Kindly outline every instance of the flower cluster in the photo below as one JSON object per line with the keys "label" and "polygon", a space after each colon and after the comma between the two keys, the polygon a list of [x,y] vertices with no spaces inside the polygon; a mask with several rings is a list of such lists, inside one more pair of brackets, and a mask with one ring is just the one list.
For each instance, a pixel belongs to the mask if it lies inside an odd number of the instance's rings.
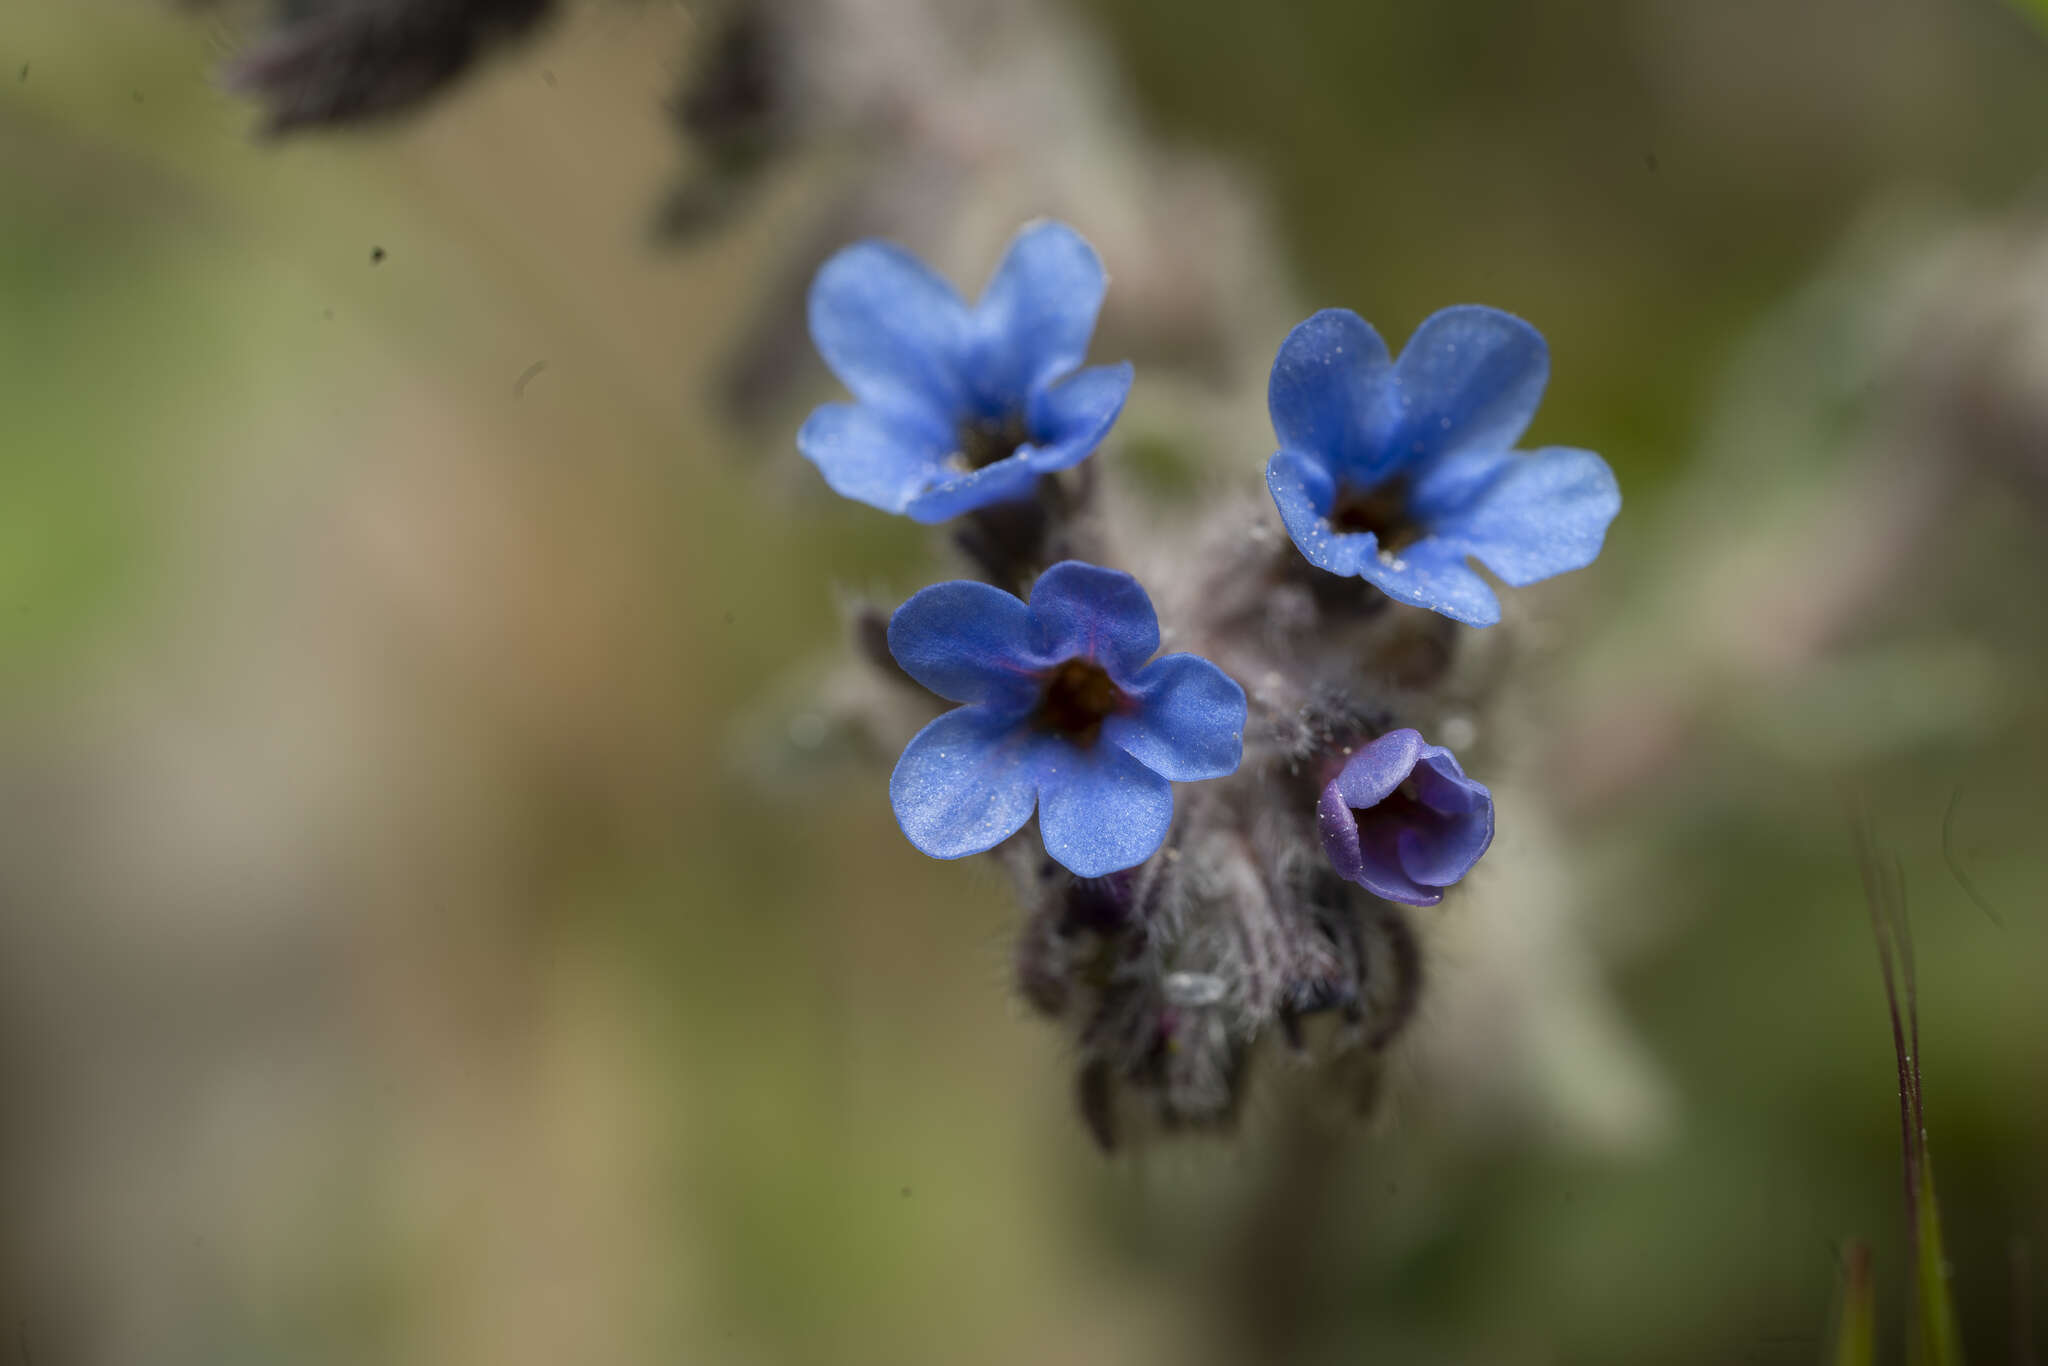
{"label": "flower cluster", "polygon": [[[1375,1056],[1406,1020],[1420,985],[1420,952],[1400,907],[1433,906],[1478,864],[1494,837],[1493,795],[1420,728],[1442,721],[1463,631],[1497,624],[1501,603],[1470,560],[1517,587],[1592,563],[1620,503],[1613,475],[1597,454],[1565,447],[1516,451],[1548,377],[1547,347],[1530,325],[1491,308],[1453,307],[1426,319],[1397,360],[1357,314],[1326,309],[1292,329],[1271,370],[1268,405],[1278,442],[1265,476],[1287,540],[1245,534],[1242,512],[1225,519],[1214,546],[1182,533],[1158,555],[1173,606],[1170,635],[1200,652],[1160,654],[1161,622],[1137,577],[1085,561],[1135,558],[1088,513],[1093,485],[1082,467],[1115,426],[1133,382],[1131,365],[1085,365],[1107,278],[1093,248],[1068,226],[1044,221],[1023,228],[973,306],[907,251],[875,240],[841,250],[815,276],[808,311],[816,348],[856,401],[819,406],[796,443],[837,493],[923,523],[950,522],[980,574],[916,592],[886,622],[884,663],[920,696],[961,704],[930,718],[904,748],[888,789],[909,842],[935,859],[998,851],[1011,862],[1030,915],[1018,956],[1018,983],[1034,1006],[1080,1025],[1082,1114],[1106,1147],[1126,1128],[1119,1097],[1148,1094],[1167,1125],[1216,1123],[1234,1114],[1250,1047],[1269,1027],[1299,1047],[1305,1017],[1334,1014],[1343,1052]],[[1035,815],[1042,860],[1015,838]]]}

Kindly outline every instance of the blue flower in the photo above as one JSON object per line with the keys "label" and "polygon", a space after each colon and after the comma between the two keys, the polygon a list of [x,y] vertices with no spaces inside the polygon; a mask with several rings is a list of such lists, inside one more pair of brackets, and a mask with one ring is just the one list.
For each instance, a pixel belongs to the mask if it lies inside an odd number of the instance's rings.
{"label": "blue flower", "polygon": [[1421,906],[1440,902],[1442,888],[1458,882],[1488,849],[1494,834],[1493,800],[1487,788],[1466,776],[1450,750],[1425,743],[1414,729],[1388,731],[1359,749],[1324,789],[1318,807],[1318,822],[1326,853],[1338,874],[1386,900]]}
{"label": "blue flower", "polygon": [[1618,487],[1605,461],[1589,451],[1556,447],[1521,454],[1512,449],[1537,408],[1548,374],[1547,345],[1531,325],[1494,309],[1463,305],[1441,311],[1423,322],[1396,362],[1374,329],[1349,310],[1323,310],[1293,329],[1280,348],[1269,382],[1269,408],[1281,449],[1268,463],[1267,482],[1290,535],[1307,560],[1330,573],[1363,577],[1389,596],[1477,627],[1499,621],[1499,604],[1492,589],[1465,561],[1472,556],[1517,588],[1592,563],[1621,502]]}
{"label": "blue flower", "polygon": [[1031,494],[1039,475],[1074,466],[1095,450],[1121,411],[1133,378],[1130,363],[1081,369],[1107,281],[1093,248],[1065,224],[1043,220],[1020,229],[977,304],[970,310],[949,284],[900,247],[874,239],[838,251],[820,270],[808,295],[810,332],[822,358],[859,401],[820,406],[801,428],[797,445],[836,492],[926,524]]}
{"label": "blue flower", "polygon": [[1130,574],[1067,560],[1044,571],[1026,601],[984,583],[957,580],[920,590],[895,612],[888,627],[889,650],[906,672],[933,692],[964,705],[934,720],[910,742],[891,776],[890,796],[901,827],[914,846],[933,858],[952,859],[988,850],[1020,830],[1037,806],[1045,851],[1080,877],[1098,877],[1142,863],[1162,844],[1173,814],[1172,783],[1225,777],[1238,769],[1247,710],[1243,688],[1209,661],[1185,653],[1152,658],[1159,645],[1158,621],[1146,592]]}

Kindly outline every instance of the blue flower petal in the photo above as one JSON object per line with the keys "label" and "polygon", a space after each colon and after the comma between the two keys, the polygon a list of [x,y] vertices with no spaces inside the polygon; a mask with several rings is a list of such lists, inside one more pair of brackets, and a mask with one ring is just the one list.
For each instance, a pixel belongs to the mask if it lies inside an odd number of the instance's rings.
{"label": "blue flower petal", "polygon": [[893,416],[866,405],[828,404],[815,409],[798,433],[797,444],[802,454],[817,466],[829,485],[841,495],[893,513],[901,513],[931,483],[951,445],[949,437],[910,415]]}
{"label": "blue flower petal", "polygon": [[1290,536],[1305,558],[1328,573],[1365,578],[1394,600],[1431,610],[1469,625],[1486,626],[1499,621],[1499,601],[1490,586],[1463,562],[1463,551],[1432,536],[1392,554],[1382,554],[1372,532],[1337,532],[1327,519],[1336,494],[1333,481],[1315,462],[1288,450],[1270,458],[1267,473],[1268,486]]}
{"label": "blue flower petal", "polygon": [[1099,877],[1140,864],[1159,848],[1171,824],[1173,801],[1171,783],[1116,746],[1099,743],[1085,750],[1062,745],[1038,772],[1039,823],[1046,852],[1080,877]]}
{"label": "blue flower petal", "polygon": [[1430,826],[1416,826],[1403,831],[1396,843],[1401,870],[1418,884],[1438,887],[1451,885],[1461,879],[1488,849],[1494,834],[1494,810],[1490,791],[1466,775],[1449,750],[1426,744],[1411,777],[1422,803],[1452,819]]}
{"label": "blue flower petal", "polygon": [[1426,750],[1431,748],[1413,728],[1400,728],[1382,734],[1359,748],[1329,785],[1347,808],[1369,809],[1385,800],[1406,780]]}
{"label": "blue flower petal", "polygon": [[1402,872],[1416,883],[1429,887],[1447,887],[1461,880],[1487,851],[1494,836],[1493,806],[1489,803],[1471,817],[1452,821],[1435,828],[1411,828],[1400,832],[1397,843],[1398,860]]}
{"label": "blue flower petal", "polygon": [[1033,585],[1029,598],[1033,652],[1053,662],[1079,656],[1099,663],[1120,685],[1125,684],[1160,647],[1157,617],[1146,593],[1136,579],[1127,573],[1069,560],[1048,568]]}
{"label": "blue flower petal", "polygon": [[1383,856],[1368,855],[1363,859],[1359,875],[1351,880],[1386,901],[1421,907],[1438,905],[1443,898],[1440,888],[1422,886],[1406,874],[1403,869]]}
{"label": "blue flower petal", "polygon": [[1317,806],[1318,832],[1333,870],[1344,879],[1364,887],[1383,899],[1418,906],[1437,905],[1442,893],[1419,885],[1399,867],[1397,851],[1367,846],[1356,815],[1334,781],[1323,788]]}
{"label": "blue flower petal", "polygon": [[902,511],[913,520],[927,524],[941,522],[979,508],[1030,497],[1039,474],[1031,465],[1028,454],[1021,449],[1017,453],[977,470],[958,473],[942,470],[942,479],[906,504]]}
{"label": "blue flower petal", "polygon": [[895,611],[888,624],[887,637],[890,654],[912,678],[938,695],[957,702],[985,703],[1012,716],[1021,716],[1037,699],[1039,662],[1028,656],[1029,610],[1021,599],[992,585],[957,579],[928,587],[914,594]]}
{"label": "blue flower petal", "polygon": [[[1479,574],[1464,563],[1462,551],[1431,536],[1390,555],[1376,552],[1360,557],[1355,572],[1395,600],[1432,611],[1472,627],[1491,626],[1500,620],[1500,606],[1494,591]],[[1361,534],[1354,539],[1371,539],[1369,534]]]}
{"label": "blue flower petal", "polygon": [[1133,366],[1127,361],[1116,365],[1085,368],[1060,383],[1036,390],[1030,399],[1029,426],[1035,441],[1023,451],[1032,468],[1046,472],[1069,468],[1087,457],[1101,443],[1122,410],[1133,381]]}
{"label": "blue flower petal", "polygon": [[1447,451],[1510,449],[1533,418],[1547,381],[1549,364],[1546,342],[1533,326],[1512,315],[1479,305],[1446,308],[1422,322],[1393,367],[1403,405],[1402,421],[1391,442],[1402,465]]}
{"label": "blue flower petal", "polygon": [[808,295],[809,326],[814,343],[831,370],[862,402],[895,415],[916,414],[926,421],[950,427],[966,412],[970,396],[962,372],[968,348],[969,314],[952,287],[906,250],[887,242],[870,239],[842,249],[821,266]]}
{"label": "blue flower petal", "polygon": [[1172,781],[1189,782],[1223,777],[1235,772],[1241,763],[1248,702],[1243,689],[1220,668],[1199,656],[1182,653],[1159,657],[1131,678],[1126,690],[1139,707],[1136,713],[1111,717],[1104,722],[1101,739],[1124,750],[1149,768]]}
{"label": "blue flower petal", "polygon": [[1305,558],[1325,571],[1346,575],[1356,572],[1359,552],[1376,549],[1376,540],[1368,534],[1338,533],[1327,520],[1336,497],[1336,486],[1326,467],[1303,453],[1289,450],[1276,453],[1267,463],[1267,484],[1289,535]]}
{"label": "blue flower petal", "polygon": [[1554,446],[1530,454],[1497,457],[1498,466],[1490,475],[1477,473],[1484,460],[1454,460],[1419,477],[1412,496],[1439,540],[1459,553],[1476,556],[1510,585],[1520,587],[1593,563],[1601,550],[1606,529],[1618,513],[1622,499],[1612,471],[1598,454]]}
{"label": "blue flower petal", "polygon": [[1377,537],[1369,532],[1339,532],[1328,519],[1336,497],[1336,483],[1320,464],[1297,452],[1281,451],[1268,460],[1267,483],[1289,535],[1305,558],[1325,571],[1342,576],[1361,575],[1379,556]]}
{"label": "blue flower petal", "polygon": [[1332,471],[1357,469],[1371,476],[1388,468],[1380,456],[1398,415],[1387,348],[1375,330],[1351,310],[1325,309],[1293,328],[1282,344],[1269,378],[1269,411],[1281,446],[1321,460]]}
{"label": "blue flower petal", "polygon": [[1420,801],[1431,809],[1448,816],[1466,815],[1490,807],[1493,801],[1489,789],[1467,775],[1453,753],[1445,747],[1424,744],[1418,758],[1417,767],[1411,774]]}
{"label": "blue flower petal", "polygon": [[891,804],[906,837],[920,851],[936,859],[956,859],[991,849],[1021,828],[1030,817],[1046,758],[1054,746],[1018,720],[978,707],[961,707],[934,720],[912,739],[891,774]]}
{"label": "blue flower petal", "polygon": [[1513,462],[1529,458],[1513,450],[1471,450],[1448,452],[1428,460],[1412,471],[1407,493],[1407,514],[1424,525],[1437,526],[1472,509]]}
{"label": "blue flower petal", "polygon": [[1078,367],[1085,357],[1105,290],[1107,277],[1093,248],[1073,229],[1059,222],[1039,221],[1020,229],[973,311],[967,370],[978,406],[987,413],[998,413],[1039,386]]}

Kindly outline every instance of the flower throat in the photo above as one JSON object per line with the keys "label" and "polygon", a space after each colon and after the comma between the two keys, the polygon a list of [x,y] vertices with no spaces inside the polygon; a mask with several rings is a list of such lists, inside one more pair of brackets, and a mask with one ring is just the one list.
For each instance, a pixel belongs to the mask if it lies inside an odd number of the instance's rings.
{"label": "flower throat", "polygon": [[1375,535],[1380,550],[1390,554],[1422,540],[1426,533],[1424,528],[1411,518],[1408,511],[1408,488],[1406,479],[1395,478],[1364,490],[1341,489],[1328,519],[1334,529],[1348,533],[1369,532]]}
{"label": "flower throat", "polygon": [[1083,745],[1094,743],[1105,719],[1129,708],[1127,696],[1100,666],[1084,658],[1072,658],[1054,668],[1046,675],[1035,719],[1041,728],[1055,732]]}
{"label": "flower throat", "polygon": [[1030,439],[1021,413],[1014,410],[998,417],[971,419],[962,423],[958,432],[959,448],[947,462],[964,471],[979,470],[1007,458]]}

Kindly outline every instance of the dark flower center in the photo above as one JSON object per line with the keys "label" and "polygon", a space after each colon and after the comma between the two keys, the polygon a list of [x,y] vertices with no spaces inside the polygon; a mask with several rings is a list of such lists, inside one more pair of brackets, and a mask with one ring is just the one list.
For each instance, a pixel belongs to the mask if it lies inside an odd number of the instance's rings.
{"label": "dark flower center", "polygon": [[1081,745],[1093,744],[1105,719],[1128,709],[1129,699],[1102,667],[1081,657],[1064,661],[1045,675],[1035,721],[1040,727],[1066,737]]}
{"label": "dark flower center", "polygon": [[1031,439],[1022,412],[1014,410],[996,417],[969,419],[961,424],[957,434],[958,448],[947,463],[963,473],[986,467],[1012,455],[1018,447]]}
{"label": "dark flower center", "polygon": [[1360,845],[1368,860],[1381,862],[1393,868],[1401,868],[1400,841],[1403,832],[1412,831],[1432,836],[1441,836],[1453,830],[1463,818],[1437,809],[1422,798],[1417,779],[1411,776],[1383,800],[1370,808],[1352,808],[1359,834]]}
{"label": "dark flower center", "polygon": [[1391,554],[1424,538],[1426,529],[1410,517],[1408,509],[1408,489],[1406,480],[1395,478],[1367,489],[1342,488],[1328,518],[1336,530],[1349,533],[1369,532],[1375,535],[1380,550]]}
{"label": "dark flower center", "polygon": [[1352,808],[1363,835],[1368,829],[1389,832],[1441,824],[1446,817],[1422,801],[1415,779],[1411,776],[1392,793],[1370,808]]}

